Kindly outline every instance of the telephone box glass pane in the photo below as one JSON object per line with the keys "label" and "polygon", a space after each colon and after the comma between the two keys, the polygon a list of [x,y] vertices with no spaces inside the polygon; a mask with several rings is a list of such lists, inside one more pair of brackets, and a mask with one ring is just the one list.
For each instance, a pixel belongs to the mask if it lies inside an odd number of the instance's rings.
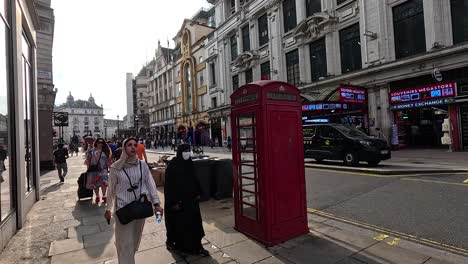
{"label": "telephone box glass pane", "polygon": [[241,213],[245,217],[255,220],[257,220],[257,202],[258,198],[257,171],[256,135],[255,130],[255,125],[256,121],[254,115],[246,115],[237,118],[238,128],[239,159],[240,161],[239,174]]}

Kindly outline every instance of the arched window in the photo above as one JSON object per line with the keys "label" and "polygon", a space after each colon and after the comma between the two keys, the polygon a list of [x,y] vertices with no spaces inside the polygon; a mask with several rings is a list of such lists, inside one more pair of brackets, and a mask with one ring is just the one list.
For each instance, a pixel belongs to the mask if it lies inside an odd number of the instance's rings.
{"label": "arched window", "polygon": [[185,65],[185,70],[184,68],[185,75],[186,93],[187,104],[188,108],[188,112],[191,113],[192,111],[192,102],[191,85],[191,81],[190,64],[188,63],[186,64]]}

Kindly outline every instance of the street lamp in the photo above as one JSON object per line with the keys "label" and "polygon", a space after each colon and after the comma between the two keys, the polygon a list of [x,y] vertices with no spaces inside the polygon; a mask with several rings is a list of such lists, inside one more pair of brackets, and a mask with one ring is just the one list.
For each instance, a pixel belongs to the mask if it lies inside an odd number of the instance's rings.
{"label": "street lamp", "polygon": [[136,127],[136,137],[138,138],[139,133],[138,130],[138,123],[139,119],[138,115],[135,115]]}
{"label": "street lamp", "polygon": [[119,122],[120,124],[119,119],[119,115],[117,115],[117,139],[120,139],[119,130]]}

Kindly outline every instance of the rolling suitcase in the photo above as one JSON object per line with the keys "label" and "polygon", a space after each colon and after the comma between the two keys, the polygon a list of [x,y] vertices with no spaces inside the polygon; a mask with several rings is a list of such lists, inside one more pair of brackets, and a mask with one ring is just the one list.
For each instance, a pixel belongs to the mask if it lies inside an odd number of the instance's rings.
{"label": "rolling suitcase", "polygon": [[93,190],[87,189],[86,187],[87,173],[82,173],[79,178],[77,182],[78,184],[78,190],[77,192],[79,200],[93,197]]}

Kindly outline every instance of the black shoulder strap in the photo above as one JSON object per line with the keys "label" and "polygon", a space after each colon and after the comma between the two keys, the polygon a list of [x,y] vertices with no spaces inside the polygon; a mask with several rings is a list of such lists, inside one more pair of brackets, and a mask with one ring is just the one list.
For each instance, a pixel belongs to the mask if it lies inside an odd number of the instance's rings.
{"label": "black shoulder strap", "polygon": [[137,198],[134,188],[133,190],[133,185],[128,174],[127,173],[123,167],[122,169],[126,175],[130,183],[130,188],[131,188],[133,193],[135,197],[135,200],[137,200]]}
{"label": "black shoulder strap", "polygon": [[143,183],[142,174],[142,168],[141,161],[139,161],[140,173],[140,177],[141,175],[140,180],[140,196],[141,198],[142,190],[142,181]]}

